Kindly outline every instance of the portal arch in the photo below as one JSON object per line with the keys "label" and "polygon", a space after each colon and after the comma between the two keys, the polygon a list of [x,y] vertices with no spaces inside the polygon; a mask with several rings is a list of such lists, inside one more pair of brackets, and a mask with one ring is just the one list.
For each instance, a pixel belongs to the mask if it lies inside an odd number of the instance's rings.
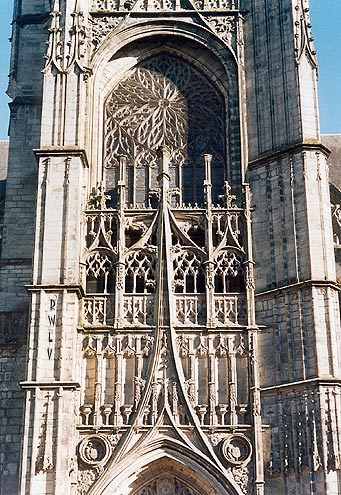
{"label": "portal arch", "polygon": [[[190,449],[169,439],[160,439],[147,444],[123,457],[120,461],[113,461],[108,467],[106,471],[90,491],[88,495],[165,495],[156,491],[162,480],[169,480],[169,486],[179,487],[180,492],[167,493],[167,495],[244,495],[240,488],[228,474],[223,469],[206,457],[202,455],[195,449]],[[146,490],[150,486],[150,493]],[[142,493],[145,488],[147,493]]]}
{"label": "portal arch", "polygon": [[153,462],[138,478],[132,485],[132,495],[217,495],[213,487],[186,466],[177,465],[177,462],[166,457]]}

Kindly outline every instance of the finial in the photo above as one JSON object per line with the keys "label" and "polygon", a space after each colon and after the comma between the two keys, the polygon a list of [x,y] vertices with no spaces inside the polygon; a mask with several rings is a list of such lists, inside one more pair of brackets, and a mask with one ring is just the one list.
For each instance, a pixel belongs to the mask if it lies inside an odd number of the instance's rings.
{"label": "finial", "polygon": [[212,155],[210,154],[204,154],[203,157],[204,157],[205,167],[205,181],[211,183],[211,173]]}

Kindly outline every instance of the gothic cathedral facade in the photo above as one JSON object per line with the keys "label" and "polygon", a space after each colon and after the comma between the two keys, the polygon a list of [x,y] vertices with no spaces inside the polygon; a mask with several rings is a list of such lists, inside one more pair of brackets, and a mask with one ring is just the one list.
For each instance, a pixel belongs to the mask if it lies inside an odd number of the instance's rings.
{"label": "gothic cathedral facade", "polygon": [[341,340],[327,164],[328,151],[320,142],[316,87],[317,64],[310,27],[308,0],[15,0],[9,90],[11,105],[9,166],[2,243],[0,312],[2,380],[1,495],[341,495]]}

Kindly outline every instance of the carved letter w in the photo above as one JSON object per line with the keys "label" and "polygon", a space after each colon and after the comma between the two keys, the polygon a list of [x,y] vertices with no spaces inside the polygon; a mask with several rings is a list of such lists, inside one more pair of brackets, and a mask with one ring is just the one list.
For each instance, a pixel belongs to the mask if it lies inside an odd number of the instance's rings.
{"label": "carved letter w", "polygon": [[48,319],[50,327],[51,326],[55,326],[56,320],[56,315],[51,315],[53,316],[48,315]]}

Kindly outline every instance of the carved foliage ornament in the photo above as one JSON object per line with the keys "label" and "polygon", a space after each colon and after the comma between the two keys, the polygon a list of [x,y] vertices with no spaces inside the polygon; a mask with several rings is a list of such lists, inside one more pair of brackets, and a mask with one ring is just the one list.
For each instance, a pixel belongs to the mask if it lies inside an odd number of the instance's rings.
{"label": "carved foliage ornament", "polygon": [[[94,8],[94,11],[101,12],[107,12],[109,15],[93,16],[90,18],[91,32],[91,39],[94,52],[111,32],[112,33],[127,17],[129,12],[135,2],[134,11],[172,11],[187,8],[187,5],[181,5],[180,0],[140,0],[138,6],[135,1],[128,0],[123,2],[119,2],[115,0],[110,7],[106,7],[106,2],[98,1],[98,7]],[[226,43],[231,46],[235,40],[236,26],[236,19],[232,16],[225,16],[207,16],[207,21],[215,33]],[[213,0],[206,5],[206,1],[200,0],[194,3],[198,10],[207,10],[209,13],[217,9],[226,9],[235,8],[234,4],[223,0]],[[115,13],[110,15],[111,12]]]}
{"label": "carved foliage ornament", "polygon": [[247,495],[252,492],[252,485],[251,481],[252,479],[250,471],[247,466],[234,466],[231,471],[234,478],[236,482],[240,487],[242,491],[245,495]]}
{"label": "carved foliage ornament", "polygon": [[301,59],[303,54],[306,54],[312,66],[317,69],[317,63],[316,52],[314,46],[314,39],[312,35],[309,11],[309,5],[307,0],[298,0],[295,9],[296,13],[295,30],[295,50],[296,60],[298,64]]}
{"label": "carved foliage ornament", "polygon": [[218,16],[208,16],[207,19],[208,22],[217,35],[225,42],[230,45],[232,42],[233,33],[236,31],[236,21],[234,17]]}
{"label": "carved foliage ornament", "polygon": [[92,44],[95,51],[101,43],[107,36],[110,33],[117,27],[124,18],[121,14],[120,16],[110,17],[112,16],[102,16],[98,18],[96,17],[91,18],[90,23],[91,21]]}
{"label": "carved foliage ornament", "polygon": [[89,492],[88,491],[91,486],[99,476],[99,473],[94,470],[90,469],[86,469],[88,470],[79,471],[78,474],[78,478],[77,495],[85,495]]}

